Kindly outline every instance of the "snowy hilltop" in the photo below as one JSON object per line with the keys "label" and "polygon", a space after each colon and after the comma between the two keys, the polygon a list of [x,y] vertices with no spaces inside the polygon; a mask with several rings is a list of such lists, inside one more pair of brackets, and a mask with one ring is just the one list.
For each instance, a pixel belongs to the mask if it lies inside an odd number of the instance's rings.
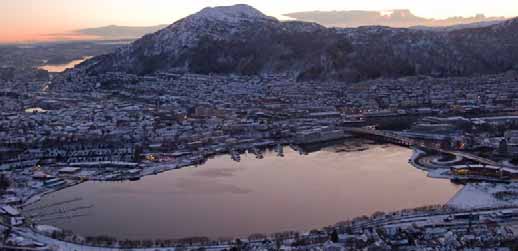
{"label": "snowy hilltop", "polygon": [[511,20],[483,28],[469,28],[450,31],[431,31],[408,29],[400,29],[376,26],[347,29],[326,28],[315,23],[299,22],[282,22],[267,16],[247,4],[222,7],[206,8],[197,13],[182,19],[155,33],[147,35],[115,53],[94,58],[79,66],[74,72],[88,75],[109,72],[123,72],[143,75],[161,71],[171,72],[255,75],[262,74],[291,74],[302,80],[333,80],[355,81],[383,77],[397,77],[413,75],[450,76],[466,76],[483,74],[498,73],[518,68],[518,48],[514,45],[518,43],[518,22]]}
{"label": "snowy hilltop", "polygon": [[203,19],[214,20],[226,22],[237,23],[244,20],[265,19],[272,19],[259,11],[252,7],[248,5],[243,4],[239,4],[231,7],[209,7],[205,8],[199,12],[191,16],[192,19]]}

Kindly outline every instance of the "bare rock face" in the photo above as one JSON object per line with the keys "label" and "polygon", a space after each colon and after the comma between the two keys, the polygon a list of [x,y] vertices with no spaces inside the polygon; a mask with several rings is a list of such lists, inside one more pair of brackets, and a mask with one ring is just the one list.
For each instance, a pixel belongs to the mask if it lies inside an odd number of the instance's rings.
{"label": "bare rock face", "polygon": [[73,71],[83,74],[93,75],[108,72],[118,71],[142,75],[162,71],[177,72],[255,75],[259,74],[282,73],[291,74],[302,80],[331,80],[354,81],[382,77],[396,77],[420,74],[436,76],[460,76],[503,72],[512,69],[518,65],[518,23],[517,19],[482,28],[463,29],[451,31],[434,31],[392,28],[375,26],[346,29],[329,29],[314,23],[296,22],[282,22],[267,16],[247,5],[236,5],[228,7],[207,8],[195,14],[185,18],[155,33],[147,35],[114,53],[94,58],[80,65]]}

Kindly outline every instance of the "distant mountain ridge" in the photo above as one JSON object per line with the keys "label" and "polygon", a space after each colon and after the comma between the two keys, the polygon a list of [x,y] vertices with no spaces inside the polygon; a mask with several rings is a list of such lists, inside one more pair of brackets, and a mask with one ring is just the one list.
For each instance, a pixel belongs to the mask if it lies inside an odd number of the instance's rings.
{"label": "distant mountain ridge", "polygon": [[155,33],[147,35],[128,46],[122,48],[114,53],[94,58],[83,63],[72,72],[78,74],[95,75],[107,72],[124,72],[143,75],[160,71],[210,74],[208,73],[253,75],[258,74],[290,74],[301,80],[330,80],[353,81],[383,77],[396,77],[412,75],[449,76],[464,76],[482,74],[497,73],[518,68],[518,18],[486,27],[452,30],[454,31],[433,31],[375,26],[355,28],[326,28],[320,24],[294,21],[282,22],[267,16],[247,5],[236,5],[228,7],[207,8],[195,14],[182,19]]}
{"label": "distant mountain ridge", "polygon": [[452,17],[444,19],[432,19],[420,17],[415,15],[409,10],[403,9],[389,11],[388,13],[384,13],[377,11],[362,11],[358,10],[346,11],[316,11],[298,12],[285,14],[283,15],[300,21],[315,22],[327,27],[331,27],[350,28],[364,26],[387,26],[397,28],[407,28],[416,26],[437,27],[453,26],[474,23],[480,23],[500,21],[508,19],[504,17],[487,17],[482,14],[478,14],[472,17]]}
{"label": "distant mountain ridge", "polygon": [[412,29],[424,30],[435,31],[451,31],[464,29],[481,28],[490,26],[505,22],[505,21],[506,20],[502,21],[498,20],[500,21],[487,21],[464,24],[461,24],[449,26],[417,26],[409,27]]}
{"label": "distant mountain ridge", "polygon": [[[506,17],[487,17],[481,14],[471,17],[454,17],[440,20],[434,19],[428,19],[416,16],[408,10],[394,10],[388,15],[384,15],[380,12],[372,11],[333,11],[325,12],[319,11],[301,12],[285,14],[285,16],[296,19],[300,21],[315,22],[328,27],[339,27],[346,28],[364,26],[376,26],[405,27],[418,29],[435,30],[451,30],[472,27],[483,27],[498,23],[506,20]],[[125,26],[113,25],[76,30],[71,34],[82,35],[102,40],[112,40],[127,39],[131,40],[140,38],[147,34],[153,33],[168,26],[162,23],[162,25],[146,26]]]}
{"label": "distant mountain ridge", "polygon": [[144,26],[124,26],[110,25],[110,26],[82,29],[74,32],[81,35],[92,36],[99,38],[97,39],[107,40],[130,39],[137,39],[142,37],[147,34],[155,32],[162,29],[168,25]]}

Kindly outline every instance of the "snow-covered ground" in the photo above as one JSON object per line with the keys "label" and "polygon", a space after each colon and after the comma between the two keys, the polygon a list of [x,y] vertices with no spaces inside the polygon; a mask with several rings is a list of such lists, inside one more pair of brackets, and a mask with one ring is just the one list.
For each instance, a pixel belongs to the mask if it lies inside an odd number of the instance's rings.
{"label": "snow-covered ground", "polygon": [[451,173],[449,169],[433,169],[435,170],[430,170],[427,175],[428,177],[438,179],[450,179],[451,177]]}
{"label": "snow-covered ground", "polygon": [[[18,228],[20,229],[15,229],[16,235],[17,233],[19,239],[30,240],[33,242],[36,242],[47,245],[51,250],[60,251],[124,251],[174,251],[177,249],[175,247],[151,248],[108,248],[100,247],[84,246],[65,242],[53,239],[40,234],[35,233],[27,229]],[[221,245],[219,246],[211,246],[203,247],[207,250],[214,251],[218,251],[231,248],[227,245]],[[199,247],[194,246],[187,249],[190,250],[194,250]]]}
{"label": "snow-covered ground", "polygon": [[[410,159],[409,163],[416,168],[427,172],[427,176],[431,178],[442,179],[450,179],[451,177],[451,173],[450,173],[448,168],[444,168],[444,166],[438,166],[440,165],[435,166],[431,163],[430,162],[429,166],[425,166],[419,163],[419,160],[424,157],[426,157],[427,153],[419,149],[413,149],[413,154]],[[433,169],[429,167],[434,166]]]}
{"label": "snow-covered ground", "polygon": [[[447,204],[452,207],[459,209],[469,209],[482,208],[497,207],[518,206],[518,184],[513,183],[509,184],[487,183],[476,183],[472,184],[468,184],[453,197]],[[501,198],[495,197],[499,192]]]}
{"label": "snow-covered ground", "polygon": [[422,166],[420,166],[417,162],[418,159],[426,154],[425,152],[419,149],[415,148],[413,149],[413,153],[409,161],[410,164],[415,167],[422,170],[426,171],[426,168]]}

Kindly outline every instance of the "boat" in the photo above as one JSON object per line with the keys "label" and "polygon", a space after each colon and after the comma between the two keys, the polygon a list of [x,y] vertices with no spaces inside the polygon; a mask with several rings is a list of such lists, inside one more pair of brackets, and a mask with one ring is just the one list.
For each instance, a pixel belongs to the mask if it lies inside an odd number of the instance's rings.
{"label": "boat", "polygon": [[235,150],[230,150],[231,159],[236,162],[240,162],[241,158],[239,152]]}
{"label": "boat", "polygon": [[231,156],[232,160],[234,160],[236,162],[240,162],[240,159],[241,161],[240,155],[236,154],[238,155],[233,155]]}
{"label": "boat", "polygon": [[278,144],[276,147],[275,151],[277,152],[277,156],[282,157],[284,157],[283,149],[282,145]]}
{"label": "boat", "polygon": [[252,153],[255,154],[256,158],[259,159],[263,159],[264,157],[260,149],[256,147],[253,147],[251,150]]}

